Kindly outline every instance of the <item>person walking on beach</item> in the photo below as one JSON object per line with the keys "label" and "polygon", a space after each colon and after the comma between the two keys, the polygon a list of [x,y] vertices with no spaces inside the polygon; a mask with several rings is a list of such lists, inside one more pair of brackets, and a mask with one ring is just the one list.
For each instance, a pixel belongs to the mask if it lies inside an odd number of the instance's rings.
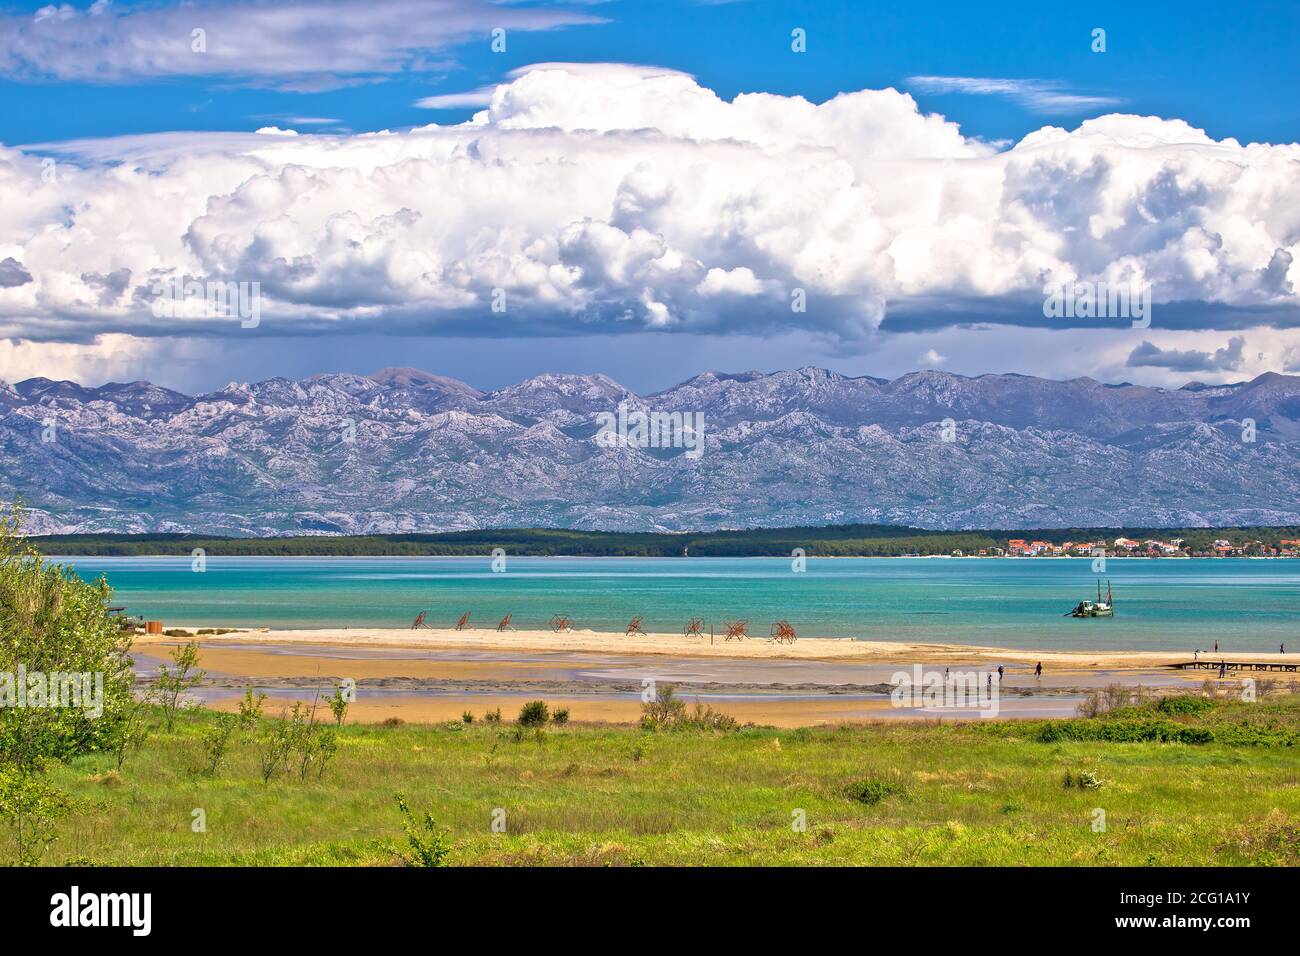
{"label": "person walking on beach", "polygon": [[1199,648],[1194,651],[1194,662],[1199,660]]}
{"label": "person walking on beach", "polygon": [[1280,643],[1279,648],[1279,653],[1281,654],[1285,654],[1285,647],[1284,643]]}
{"label": "person walking on beach", "polygon": [[1004,667],[1000,664],[997,669],[999,683],[1001,683],[1003,679],[1004,675]]}
{"label": "person walking on beach", "polygon": [[1219,678],[1222,679],[1226,676],[1226,664],[1222,659],[1220,663],[1219,674]]}
{"label": "person walking on beach", "polygon": [[1217,653],[1219,652],[1219,642],[1216,638],[1214,645],[1214,652]]}
{"label": "person walking on beach", "polygon": [[1035,673],[1036,678],[1041,678],[1042,670],[1042,666],[1041,661],[1036,664]]}

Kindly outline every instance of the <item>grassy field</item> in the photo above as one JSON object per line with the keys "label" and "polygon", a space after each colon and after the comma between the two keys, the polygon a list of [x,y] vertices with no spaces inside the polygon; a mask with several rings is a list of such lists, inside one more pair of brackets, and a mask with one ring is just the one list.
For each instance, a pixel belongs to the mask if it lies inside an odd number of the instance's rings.
{"label": "grassy field", "polygon": [[[434,726],[345,726],[323,779],[261,781],[256,740],[240,740],[215,778],[203,774],[202,732],[216,719],[204,711],[184,715],[170,734],[158,729],[118,772],[111,756],[94,756],[51,770],[52,781],[75,796],[80,810],[62,823],[45,863],[184,865],[389,865],[401,862],[406,842],[394,792],[403,791],[417,817],[428,810],[451,842],[450,864],[731,865],[764,864],[1035,865],[1296,865],[1300,859],[1300,695],[1248,703],[1215,702],[1186,713],[1144,707],[1071,722],[889,723],[821,729],[651,732],[631,727],[569,726],[517,732],[514,723]],[[1132,740],[1142,736],[1178,736],[1185,728],[1198,743]],[[207,832],[192,832],[193,810],[204,810]],[[506,833],[492,832],[493,811],[504,810]],[[1105,811],[1105,832],[1093,830],[1097,809]],[[806,831],[795,831],[796,810],[806,816]]]}

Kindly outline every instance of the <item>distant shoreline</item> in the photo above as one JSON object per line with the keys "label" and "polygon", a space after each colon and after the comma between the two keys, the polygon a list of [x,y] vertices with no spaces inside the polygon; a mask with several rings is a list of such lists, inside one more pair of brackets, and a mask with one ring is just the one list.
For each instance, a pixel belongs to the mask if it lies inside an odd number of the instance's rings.
{"label": "distant shoreline", "polygon": [[[972,555],[924,554],[891,555],[809,554],[807,560],[876,559],[903,560],[981,560],[1034,561],[1074,560],[1091,562],[1094,558],[1084,555]],[[208,558],[285,559],[389,559],[421,560],[431,558],[474,560],[491,559],[491,553],[439,554],[283,554],[276,555],[208,553]],[[1180,555],[1106,554],[1106,561],[1259,560],[1298,560],[1300,555]],[[511,553],[510,558],[569,560],[678,560],[670,556],[636,555],[547,554],[539,555]],[[42,555],[49,561],[82,558],[167,558],[177,560],[191,560],[191,554],[146,553],[120,554],[56,552]],[[698,555],[680,560],[791,560],[790,555]]]}
{"label": "distant shoreline", "polygon": [[1108,557],[1300,557],[1300,526],[1247,526],[1228,528],[1081,528],[939,531],[902,526],[849,524],[843,525],[694,532],[612,532],[546,528],[492,529],[432,533],[355,535],[305,534],[270,537],[239,537],[193,534],[93,534],[29,536],[43,553],[72,557],[139,556],[143,557],[192,556],[199,550],[210,556],[359,557],[480,557],[498,552],[510,556],[587,558],[592,557],[722,558],[757,557],[1071,557],[1094,558],[1100,550]]}

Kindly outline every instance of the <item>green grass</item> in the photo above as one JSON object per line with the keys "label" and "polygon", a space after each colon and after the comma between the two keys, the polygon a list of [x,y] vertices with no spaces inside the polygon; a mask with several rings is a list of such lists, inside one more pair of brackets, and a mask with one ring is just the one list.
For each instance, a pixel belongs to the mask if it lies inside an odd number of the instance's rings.
{"label": "green grass", "polygon": [[[402,790],[417,817],[429,810],[452,844],[451,864],[612,864],[1235,865],[1300,864],[1300,696],[1251,703],[1216,703],[1208,712],[1156,715],[1185,726],[1215,729],[1262,727],[1274,730],[1244,743],[1041,739],[1044,721],[949,724],[892,723],[824,729],[652,733],[628,727],[570,726],[516,736],[514,725],[350,726],[342,730],[338,754],[322,781],[261,783],[255,743],[240,743],[217,778],[201,777],[200,734],[213,718],[204,712],[183,717],[172,734],[157,732],[117,775],[109,757],[84,758],[50,773],[81,802],[81,812],[64,823],[44,862],[144,865],[394,864],[405,843],[393,792]],[[1128,713],[1070,723],[1083,726],[1136,719]],[[206,834],[190,830],[195,807],[206,811]],[[507,833],[492,833],[492,813],[504,809]],[[1064,785],[1087,770],[1102,786]],[[1093,813],[1105,810],[1107,831],[1093,832]],[[792,829],[797,809],[806,817],[806,832]]]}

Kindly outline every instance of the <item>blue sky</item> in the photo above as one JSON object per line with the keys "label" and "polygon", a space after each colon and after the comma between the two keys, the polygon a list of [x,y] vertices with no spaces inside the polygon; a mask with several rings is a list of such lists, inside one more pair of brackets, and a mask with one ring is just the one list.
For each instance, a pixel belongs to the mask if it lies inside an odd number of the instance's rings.
{"label": "blue sky", "polygon": [[[823,365],[849,373],[894,376],[921,367],[1175,384],[1300,370],[1300,241],[1297,107],[1300,5],[1286,2],[1143,4],[777,2],[773,0],[543,3],[436,0],[24,3],[0,4],[0,381],[40,374],[93,381],[144,376],[191,392],[236,379],[413,364],[492,388],[543,371],[605,372],[640,390],[660,389],[700,371]],[[251,333],[227,322],[155,320],[147,292],[165,274],[261,284],[267,320]],[[1155,323],[1044,318],[1042,282],[1146,280],[1158,301]],[[498,286],[510,293],[510,313],[495,317],[488,304]],[[612,65],[540,74],[527,68],[551,63]],[[812,308],[796,313],[789,304],[794,289],[810,291]],[[806,30],[806,52],[792,52],[792,29]],[[491,48],[496,26],[506,30],[504,53]],[[300,136],[244,135],[272,126]],[[866,96],[891,87],[914,98]],[[508,92],[474,122],[496,89]]]}
{"label": "blue sky", "polygon": [[[249,130],[295,117],[337,120],[325,127],[364,131],[467,119],[472,110],[423,110],[412,105],[422,97],[465,90],[498,81],[512,68],[545,61],[611,61],[671,66],[690,73],[724,97],[754,90],[802,96],[819,101],[846,90],[891,87],[913,92],[923,109],[944,113],[974,136],[1013,140],[1047,122],[1066,124],[1111,108],[1031,107],[1013,96],[923,92],[916,76],[986,77],[1042,81],[1079,95],[1113,98],[1124,112],[1182,117],[1215,137],[1279,143],[1297,140],[1296,90],[1300,88],[1300,5],[1290,2],[1255,2],[1228,7],[1213,2],[1056,4],[1037,2],[968,3],[958,2],[906,3],[657,0],[653,3],[613,0],[596,4],[513,4],[570,9],[603,21],[542,31],[510,31],[505,53],[492,53],[486,36],[449,44],[429,70],[406,70],[360,86],[303,94],[259,87],[257,78],[147,78],[104,84],[49,79],[0,79],[0,139],[7,144],[173,130]],[[808,30],[808,56],[789,55],[789,32],[796,25]],[[6,13],[26,13],[51,5],[39,0],[0,5]],[[1106,29],[1107,53],[1091,53],[1091,30]]]}

